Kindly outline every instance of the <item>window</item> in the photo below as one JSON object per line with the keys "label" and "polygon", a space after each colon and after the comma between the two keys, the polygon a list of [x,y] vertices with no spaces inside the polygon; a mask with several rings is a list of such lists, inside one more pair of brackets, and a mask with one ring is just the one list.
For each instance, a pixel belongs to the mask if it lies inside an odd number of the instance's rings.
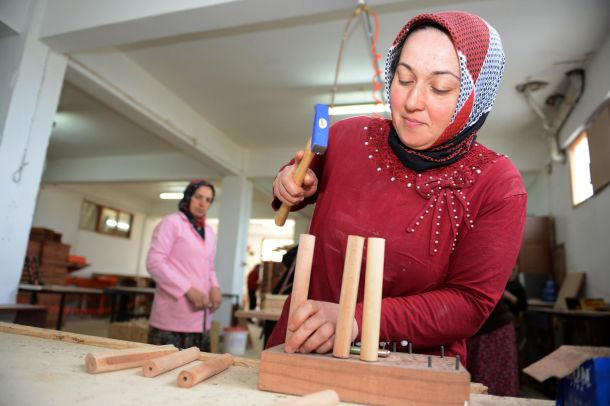
{"label": "window", "polygon": [[569,149],[569,153],[572,193],[572,202],[575,207],[593,195],[593,187],[591,183],[589,145],[586,131],[582,131],[570,145]]}
{"label": "window", "polygon": [[133,218],[132,214],[85,200],[82,205],[80,215],[79,228],[104,234],[122,237],[129,238],[132,226]]}
{"label": "window", "polygon": [[569,146],[569,154],[573,205],[576,206],[602,190],[610,183],[610,148],[610,98],[599,106],[586,122],[584,129]]}

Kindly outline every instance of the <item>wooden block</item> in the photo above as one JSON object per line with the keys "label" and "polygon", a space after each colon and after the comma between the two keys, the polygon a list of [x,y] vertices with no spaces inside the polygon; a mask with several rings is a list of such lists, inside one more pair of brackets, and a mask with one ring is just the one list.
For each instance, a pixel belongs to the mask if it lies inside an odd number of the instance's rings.
{"label": "wooden block", "polygon": [[261,352],[261,356],[258,387],[262,390],[299,395],[330,389],[335,390],[342,401],[370,404],[399,405],[462,405],[469,400],[470,388],[470,374],[461,365],[457,371],[455,367],[456,362],[454,357],[432,357],[432,367],[428,367],[428,356],[419,354],[394,353],[373,363],[359,360],[356,355],[346,359],[333,358],[331,354],[315,354],[285,353],[282,345]]}
{"label": "wooden block", "polygon": [[178,348],[171,345],[158,346],[141,348],[90,353],[85,358],[85,364],[86,368],[89,373],[95,373],[106,372],[125,369],[139,367],[143,365],[149,360],[163,356],[178,351]]}

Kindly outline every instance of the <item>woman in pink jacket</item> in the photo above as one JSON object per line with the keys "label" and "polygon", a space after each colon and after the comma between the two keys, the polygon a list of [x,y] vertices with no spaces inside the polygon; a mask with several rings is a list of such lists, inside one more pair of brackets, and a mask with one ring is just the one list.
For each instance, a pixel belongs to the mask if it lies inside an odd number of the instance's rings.
{"label": "woman in pink jacket", "polygon": [[216,237],[210,226],[205,224],[205,216],[215,197],[215,190],[212,184],[202,179],[192,181],[184,191],[184,195],[178,206],[179,212],[168,215],[155,228],[147,260],[147,268],[157,285],[150,318],[149,344],[172,344],[179,348],[198,347],[203,351],[209,351],[209,330],[211,326],[212,314],[221,304],[222,298],[215,272],[214,261],[216,246]]}

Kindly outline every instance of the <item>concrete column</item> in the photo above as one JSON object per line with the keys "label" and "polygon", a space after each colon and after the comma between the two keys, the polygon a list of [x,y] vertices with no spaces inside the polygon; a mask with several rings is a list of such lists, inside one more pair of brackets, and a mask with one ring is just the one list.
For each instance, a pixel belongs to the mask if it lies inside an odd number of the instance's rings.
{"label": "concrete column", "polygon": [[[12,65],[4,58],[11,58],[13,63],[11,70],[0,75],[0,89],[9,89],[8,94],[3,94],[2,106],[6,108],[0,111],[0,209],[0,304],[9,304],[15,301],[29,236],[34,211],[54,116],[56,111],[68,59],[62,55],[55,53],[37,39],[41,15],[47,2],[34,2],[30,21],[25,32],[0,38],[0,63],[3,68]],[[24,2],[23,6],[28,8],[29,2]]]}
{"label": "concrete column", "polygon": [[[245,257],[252,198],[252,184],[242,176],[228,176],[222,179],[220,202],[217,251],[216,256],[216,271],[222,292],[239,295],[240,304],[243,291],[245,267]],[[229,325],[231,316],[229,303],[225,300],[215,316],[222,326]]]}

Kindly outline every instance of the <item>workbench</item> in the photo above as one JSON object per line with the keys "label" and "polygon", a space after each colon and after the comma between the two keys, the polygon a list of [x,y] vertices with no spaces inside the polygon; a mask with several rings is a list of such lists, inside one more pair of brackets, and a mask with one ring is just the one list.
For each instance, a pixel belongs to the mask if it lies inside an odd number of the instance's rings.
{"label": "workbench", "polygon": [[[87,353],[105,348],[132,348],[148,345],[144,344],[17,325],[0,322],[0,405],[68,405],[75,404],[111,406],[142,404],[151,405],[165,405],[169,404],[192,405],[217,404],[224,405],[273,405],[292,396],[259,391],[257,387],[258,375],[258,361],[235,357],[235,366],[189,389],[183,389],[176,386],[176,379],[180,368],[155,378],[144,378],[140,368],[92,375],[85,371],[84,360]],[[496,397],[488,395],[471,394],[470,405],[510,406],[553,405],[552,401]]]}

